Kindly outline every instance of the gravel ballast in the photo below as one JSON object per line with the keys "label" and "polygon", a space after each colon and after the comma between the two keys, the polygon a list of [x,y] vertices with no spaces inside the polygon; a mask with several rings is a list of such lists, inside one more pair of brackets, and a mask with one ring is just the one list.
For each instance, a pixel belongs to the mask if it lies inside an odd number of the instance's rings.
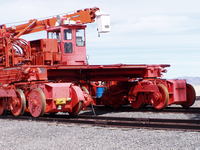
{"label": "gravel ballast", "polygon": [[82,126],[71,124],[58,124],[54,122],[50,123],[42,122],[30,121],[26,121],[8,120],[0,119],[0,146],[1,150],[56,150],[54,149],[63,150],[116,150],[121,149],[125,150],[142,149],[165,149],[167,150],[172,149],[176,149],[184,150],[193,149],[197,150],[200,149],[200,133],[194,132],[172,131],[157,130],[137,129],[128,129],[110,128],[86,126]]}
{"label": "gravel ballast", "polygon": [[[136,149],[153,150],[161,149],[168,150],[187,150],[189,149],[200,150],[200,133],[196,132],[173,131],[159,130],[135,129],[110,128],[98,127],[87,125],[63,124],[59,124],[55,122],[48,123],[46,122],[39,122],[26,120],[22,121],[5,119],[0,119],[0,150],[122,150],[138,150]],[[166,118],[189,119],[194,119],[195,117],[200,120],[200,114],[186,114],[180,113],[176,114],[172,113],[162,113],[144,112],[146,113],[130,111],[132,112],[116,112],[112,112],[102,113],[101,116],[135,117],[136,118],[140,117],[145,118]],[[199,107],[200,101],[196,101],[194,107]]]}

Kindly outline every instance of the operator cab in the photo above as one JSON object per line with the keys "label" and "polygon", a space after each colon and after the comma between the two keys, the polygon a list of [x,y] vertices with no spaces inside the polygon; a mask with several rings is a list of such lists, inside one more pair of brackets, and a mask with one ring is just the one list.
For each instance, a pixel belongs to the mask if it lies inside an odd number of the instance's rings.
{"label": "operator cab", "polygon": [[[87,65],[86,54],[86,44],[85,31],[86,25],[81,24],[80,25],[78,21],[75,22],[72,20],[61,19],[60,21],[57,21],[54,27],[50,27],[46,30],[47,32],[47,39],[39,39],[34,41],[30,41],[31,51],[31,55],[32,65],[53,65],[57,64],[70,65]],[[110,24],[109,15],[98,14],[96,17],[98,33],[106,33],[110,31]]]}
{"label": "operator cab", "polygon": [[61,64],[70,65],[85,65],[87,64],[86,57],[86,49],[85,44],[86,46],[85,35],[85,31],[86,25],[62,25],[64,26],[55,27],[47,30],[47,38],[50,39],[56,39],[58,43],[58,47],[59,51],[61,54]]}

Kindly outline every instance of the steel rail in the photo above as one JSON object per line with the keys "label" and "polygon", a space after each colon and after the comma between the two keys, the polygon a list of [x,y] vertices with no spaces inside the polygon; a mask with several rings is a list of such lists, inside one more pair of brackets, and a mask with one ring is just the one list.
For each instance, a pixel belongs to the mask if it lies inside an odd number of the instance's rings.
{"label": "steel rail", "polygon": [[151,129],[156,130],[154,129],[169,130],[179,130],[196,132],[200,132],[200,120],[195,120],[189,119],[191,120],[185,119],[168,119],[148,118],[136,118],[116,117],[95,116],[93,116],[81,115],[75,118],[69,118],[68,116],[64,115],[58,115],[52,116],[46,115],[43,117],[34,118],[29,116],[26,116],[14,117],[10,115],[6,115],[8,116],[1,116],[0,119],[19,120],[25,120],[51,122],[62,123],[66,124],[71,123],[80,125],[81,124],[85,124],[89,125],[106,127],[127,128],[134,128]]}
{"label": "steel rail", "polygon": [[100,107],[102,106],[96,106],[95,109],[98,110],[97,112],[105,111],[110,112],[108,111],[119,112],[146,112],[161,113],[184,113],[189,114],[187,113],[192,114],[200,114],[200,107],[183,108],[181,107],[168,107],[162,110],[155,110],[155,109],[151,107],[147,107],[139,109],[133,109],[131,106],[123,107],[118,110],[114,110],[111,108],[105,108],[104,106]]}

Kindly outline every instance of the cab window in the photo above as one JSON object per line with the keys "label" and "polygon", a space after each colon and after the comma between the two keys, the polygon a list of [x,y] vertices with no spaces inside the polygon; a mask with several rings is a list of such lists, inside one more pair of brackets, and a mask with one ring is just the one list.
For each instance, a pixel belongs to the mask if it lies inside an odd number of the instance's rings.
{"label": "cab window", "polygon": [[76,45],[79,46],[85,46],[85,30],[83,29],[77,29],[76,32]]}
{"label": "cab window", "polygon": [[67,53],[72,53],[73,51],[73,47],[71,42],[66,42],[64,45],[64,52]]}
{"label": "cab window", "polygon": [[70,29],[65,29],[64,32],[64,40],[71,40],[72,38],[72,30]]}
{"label": "cab window", "polygon": [[61,40],[60,36],[60,32],[48,32],[48,39],[57,39],[59,42]]}

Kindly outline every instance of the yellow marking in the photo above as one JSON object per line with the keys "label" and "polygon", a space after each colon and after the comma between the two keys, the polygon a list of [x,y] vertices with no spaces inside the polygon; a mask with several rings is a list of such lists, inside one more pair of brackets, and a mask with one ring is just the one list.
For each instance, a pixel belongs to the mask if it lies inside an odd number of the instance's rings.
{"label": "yellow marking", "polygon": [[67,101],[71,101],[71,98],[57,98],[53,100],[56,102],[56,105],[61,105],[66,104]]}

